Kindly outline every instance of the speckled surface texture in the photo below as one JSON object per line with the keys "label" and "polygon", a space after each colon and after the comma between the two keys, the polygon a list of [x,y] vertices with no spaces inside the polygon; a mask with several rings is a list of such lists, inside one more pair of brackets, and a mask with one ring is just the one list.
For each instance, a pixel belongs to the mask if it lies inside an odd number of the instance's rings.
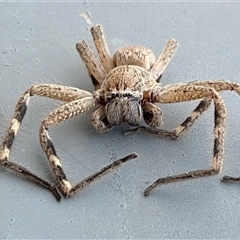
{"label": "speckled surface texture", "polygon": [[[1,167],[0,172],[1,231],[0,238],[132,238],[179,238],[183,239],[204,238],[239,238],[240,192],[240,184],[223,184],[220,180],[224,174],[240,176],[239,158],[240,97],[231,92],[222,93],[228,110],[224,168],[221,175],[196,180],[170,184],[157,189],[147,198],[143,196],[143,190],[159,177],[180,173],[210,166],[212,157],[213,139],[213,108],[206,112],[186,135],[177,141],[162,138],[144,133],[123,136],[128,126],[124,125],[102,135],[96,132],[90,123],[91,111],[52,128],[50,133],[69,180],[75,183],[113,161],[130,153],[137,152],[139,157],[125,164],[117,170],[97,181],[72,198],[56,202],[51,193]],[[168,38],[176,38],[180,44],[179,48],[162,79],[163,84],[205,79],[226,79],[240,83],[240,46],[239,42],[240,32],[239,3],[93,3],[87,1],[80,3],[0,3],[0,34],[1,38],[0,53],[0,132],[2,137],[13,114],[14,107],[21,94],[33,84],[42,83],[53,83],[69,85],[91,91],[93,88],[86,69],[75,49],[75,43],[83,38],[93,46],[91,36],[89,31],[90,27],[80,15],[86,11],[94,24],[99,23],[103,25],[110,50],[112,54],[116,48],[128,44],[137,44],[149,46],[158,56]],[[41,120],[50,111],[61,103],[52,100],[35,97],[30,100],[29,109],[11,152],[11,159],[27,168],[50,182],[54,182],[52,173],[38,140],[38,131]],[[196,106],[196,102],[160,106],[164,112],[164,129],[172,129],[181,123]]]}

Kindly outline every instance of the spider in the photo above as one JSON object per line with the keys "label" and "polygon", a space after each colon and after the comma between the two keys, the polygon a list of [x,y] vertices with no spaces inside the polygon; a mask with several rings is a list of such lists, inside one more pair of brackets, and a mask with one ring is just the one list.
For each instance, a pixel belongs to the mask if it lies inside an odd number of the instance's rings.
{"label": "spider", "polygon": [[[48,128],[52,126],[89,110],[97,106],[97,110],[92,115],[91,120],[92,124],[98,132],[103,133],[124,122],[136,127],[128,132],[144,131],[166,137],[176,139],[184,134],[210,105],[213,100],[214,106],[214,137],[213,158],[211,167],[181,174],[158,179],[143,192],[146,197],[155,187],[168,183],[183,180],[209,176],[220,173],[223,162],[225,128],[226,110],[224,102],[218,92],[224,90],[231,90],[240,94],[240,84],[222,80],[211,80],[172,84],[161,86],[160,79],[178,47],[178,41],[169,38],[157,61],[152,50],[142,46],[128,46],[119,48],[111,58],[101,25],[96,25],[91,28],[93,40],[98,53],[99,60],[84,41],[76,43],[76,48],[87,68],[95,89],[93,93],[73,87],[51,84],[44,84],[34,85],[27,90],[19,100],[16,106],[13,118],[0,146],[0,164],[14,171],[39,184],[52,192],[58,201],[61,197],[59,190],[64,197],[70,197],[103,175],[124,163],[136,157],[137,153],[133,153],[121,159],[117,160],[73,186],[68,181],[60,162],[53,144],[48,134]],[[26,112],[29,100],[32,95],[37,95],[67,102],[51,112],[42,121],[39,132],[40,143],[43,150],[46,154],[56,179],[57,186],[50,184],[25,168],[9,161],[10,150],[13,144],[14,139],[19,129]],[[159,128],[163,122],[162,111],[155,103],[164,104],[195,100],[201,99],[199,104],[185,121],[172,131],[167,131]],[[240,181],[237,177],[224,176],[223,180]],[[149,127],[139,126],[142,118]]]}

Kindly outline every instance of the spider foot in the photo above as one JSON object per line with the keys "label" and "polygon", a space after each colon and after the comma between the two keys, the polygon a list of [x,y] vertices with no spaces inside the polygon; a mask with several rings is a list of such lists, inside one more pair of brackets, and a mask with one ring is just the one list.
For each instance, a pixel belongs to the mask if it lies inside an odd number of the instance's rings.
{"label": "spider foot", "polygon": [[[205,177],[214,175],[218,173],[219,172],[214,169],[199,169],[201,170],[192,171],[176,175],[169,176],[162,178],[157,179],[156,181],[152,183],[149,187],[145,189],[144,194],[144,196],[148,196],[152,190],[156,189],[155,188],[165,184],[176,182],[184,180],[200,178],[201,177]],[[240,178],[239,179],[240,181]]]}
{"label": "spider foot", "polygon": [[141,126],[139,127],[137,127],[133,129],[128,130],[123,134],[126,135],[137,132],[143,131],[147,131],[147,127]]}
{"label": "spider foot", "polygon": [[152,190],[156,187],[156,184],[153,184],[151,185],[147,188],[145,189],[143,194],[145,197],[149,195]]}
{"label": "spider foot", "polygon": [[59,192],[56,187],[52,186],[51,186],[49,190],[50,190],[55,197],[58,202],[61,200],[61,196]]}
{"label": "spider foot", "polygon": [[180,177],[178,176],[182,176],[183,174],[180,175],[170,176],[169,177],[161,178],[158,179],[154,182],[148,187],[146,188],[144,192],[144,196],[148,196],[152,190],[153,190],[157,187],[162,186],[160,185],[166,184],[168,183],[178,181],[176,180]]}
{"label": "spider foot", "polygon": [[236,181],[234,182],[239,181],[240,181],[240,177],[233,177],[226,175],[224,177],[223,175],[222,181],[226,182],[231,181]]}
{"label": "spider foot", "polygon": [[167,137],[173,139],[173,140],[177,140],[179,137],[179,135],[175,132],[177,131],[169,131],[161,129],[153,129],[148,127],[142,126],[138,126],[140,127],[137,127],[133,129],[128,130],[123,134],[126,135],[137,132],[147,132],[151,134],[155,134],[163,137]]}

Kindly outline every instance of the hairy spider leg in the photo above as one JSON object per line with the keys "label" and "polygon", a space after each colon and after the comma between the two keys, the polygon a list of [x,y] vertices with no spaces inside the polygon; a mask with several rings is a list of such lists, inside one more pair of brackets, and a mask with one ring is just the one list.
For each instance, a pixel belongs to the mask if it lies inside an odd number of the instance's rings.
{"label": "hairy spider leg", "polygon": [[144,191],[144,195],[147,196],[154,189],[158,186],[168,183],[183,180],[209,176],[217,174],[221,171],[223,160],[224,146],[225,126],[226,110],[225,105],[221,97],[215,88],[202,85],[195,86],[197,85],[186,83],[188,84],[174,84],[166,86],[165,90],[161,92],[158,92],[157,89],[153,90],[151,94],[149,92],[149,96],[151,96],[151,99],[147,99],[151,102],[167,103],[171,103],[187,101],[208,98],[206,99],[212,98],[214,103],[215,110],[214,115],[215,115],[214,126],[214,141],[213,158],[212,165],[210,169],[202,169],[181,174],[177,175],[170,176],[158,179]]}
{"label": "hairy spider leg", "polygon": [[10,151],[13,144],[13,142],[22,122],[23,119],[27,110],[27,106],[29,101],[30,96],[30,92],[28,89],[19,100],[16,106],[14,115],[1,144],[0,147],[0,165],[12,170],[17,173],[22,175],[28,179],[37,183],[38,184],[51,191],[58,201],[62,198],[61,197],[58,192],[56,188],[46,181],[42,179],[35,174],[31,172],[27,169],[13,162],[9,161]]}
{"label": "hairy spider leg", "polygon": [[[197,81],[188,83],[172,84],[165,87],[166,90],[158,93],[156,88],[152,93],[148,92],[145,96],[151,96],[151,99],[147,99],[153,102],[170,103],[186,101],[205,98],[206,103],[202,105],[206,108],[209,103],[210,105],[209,99],[212,98],[214,102],[215,109],[214,134],[214,138],[213,161],[211,169],[203,169],[181,174],[158,179],[144,191],[144,195],[148,196],[151,191],[158,186],[168,183],[188,179],[193,179],[193,178],[210,176],[216,174],[218,174],[221,170],[223,162],[224,142],[225,128],[225,124],[226,112],[225,105],[221,97],[218,92],[219,91],[227,90],[234,91],[240,95],[240,85],[229,81],[221,80],[207,80],[205,81]],[[150,129],[140,129],[140,131],[145,131],[165,136],[173,136],[168,134],[165,135],[165,130],[162,135],[161,131],[155,130],[151,131]],[[228,176],[224,176],[223,179],[225,181],[239,181],[240,178],[236,178]],[[174,131],[182,129],[181,125]],[[188,117],[185,121],[185,123],[188,122]],[[197,108],[202,104],[200,103]]]}
{"label": "hairy spider leg", "polygon": [[21,125],[23,119],[26,113],[28,104],[31,96],[36,95],[43,96],[60,100],[65,101],[70,101],[91,95],[89,92],[75,88],[51,84],[41,84],[33,86],[27,90],[19,100],[15,108],[14,115],[7,131],[0,146],[0,165],[4,166],[26,177],[26,178],[35,182],[52,192],[58,201],[59,201],[61,197],[58,192],[56,188],[46,181],[42,179],[36,175],[25,168],[13,162],[9,161],[9,157],[11,148],[16,135]]}
{"label": "hairy spider leg", "polygon": [[91,32],[94,42],[96,48],[101,61],[103,67],[106,71],[107,73],[111,71],[115,66],[113,59],[110,54],[106,41],[103,33],[103,29],[101,25],[95,25],[95,26],[91,28]]}
{"label": "hairy spider leg", "polygon": [[99,171],[88,177],[73,187],[68,180],[61,165],[59,157],[57,155],[56,151],[50,138],[47,131],[49,127],[59,123],[59,122],[64,121],[72,117],[80,114],[96,106],[96,99],[93,97],[85,97],[85,98],[77,100],[71,102],[61,106],[53,111],[43,120],[39,131],[40,141],[43,150],[46,154],[51,166],[54,173],[60,190],[64,197],[70,197],[91,183],[107,173],[118,167],[123,163],[138,156],[134,153],[129,155],[121,159],[115,161],[111,164],[105,167]]}
{"label": "hairy spider leg", "polygon": [[[182,124],[181,123],[178,127],[171,131],[169,131],[162,129],[156,129],[148,128],[143,126],[137,127],[126,132],[125,135],[135,132],[139,132],[144,131],[150,133],[159,135],[165,137],[169,137],[175,139],[177,139],[182,136],[185,132],[189,130],[190,128],[201,115],[202,113],[208,109],[211,103],[212,99],[213,98],[204,98],[188,117],[184,120]],[[234,91],[238,94],[240,95],[240,85],[226,80],[207,80],[205,81],[194,81],[186,84],[190,86],[200,86],[211,87],[215,89],[217,91],[222,91],[227,90]],[[148,99],[149,92],[148,90],[146,94],[145,92],[145,98]],[[184,83],[179,83],[181,84],[174,84],[174,86],[180,86]],[[169,88],[173,85],[167,85],[167,86],[163,88]]]}
{"label": "hairy spider leg", "polygon": [[100,61],[97,59],[95,55],[84,40],[82,41],[81,41],[76,44],[76,48],[87,68],[93,84],[95,89],[96,90],[100,89],[101,85],[107,74],[107,73]]}
{"label": "hairy spider leg", "polygon": [[170,62],[172,58],[178,47],[178,42],[174,39],[169,39],[166,44],[164,48],[159,57],[150,70],[150,71],[154,76],[155,77],[157,82],[159,82],[162,75],[166,68]]}

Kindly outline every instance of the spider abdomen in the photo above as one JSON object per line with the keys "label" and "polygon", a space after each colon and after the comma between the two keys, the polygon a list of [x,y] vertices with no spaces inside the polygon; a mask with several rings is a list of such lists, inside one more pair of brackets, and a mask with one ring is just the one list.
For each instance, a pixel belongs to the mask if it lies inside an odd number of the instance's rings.
{"label": "spider abdomen", "polygon": [[148,70],[152,67],[155,62],[155,56],[153,52],[149,49],[145,47],[141,46],[127,46],[118,49],[113,56],[113,61],[116,66],[129,65],[136,65]]}

